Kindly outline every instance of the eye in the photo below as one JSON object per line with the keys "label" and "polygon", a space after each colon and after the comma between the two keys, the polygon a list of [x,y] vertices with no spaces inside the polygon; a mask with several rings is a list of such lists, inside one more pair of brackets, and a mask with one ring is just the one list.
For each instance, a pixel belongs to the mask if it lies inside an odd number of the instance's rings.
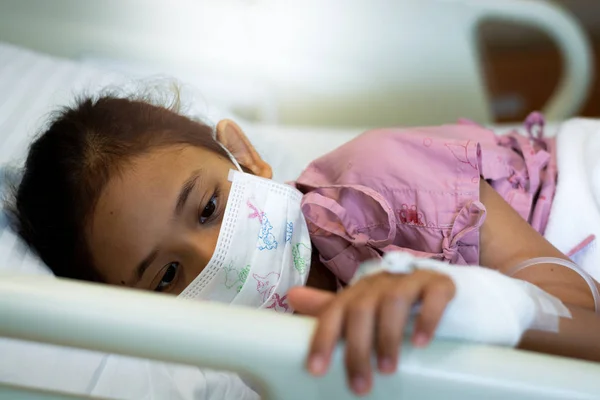
{"label": "eye", "polygon": [[199,219],[200,224],[204,224],[212,217],[215,212],[217,208],[217,196],[218,195],[214,194],[213,195],[202,211],[200,212]]}
{"label": "eye", "polygon": [[161,280],[155,290],[159,292],[163,291],[169,287],[174,281],[177,275],[178,270],[181,264],[174,262],[168,265]]}

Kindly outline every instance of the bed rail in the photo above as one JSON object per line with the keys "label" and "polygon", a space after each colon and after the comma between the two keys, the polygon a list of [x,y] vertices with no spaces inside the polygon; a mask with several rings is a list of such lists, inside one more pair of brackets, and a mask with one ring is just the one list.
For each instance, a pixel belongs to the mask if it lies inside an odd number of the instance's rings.
{"label": "bed rail", "polygon": [[[348,399],[353,397],[346,387],[343,365],[342,343],[337,348],[331,370],[325,378],[314,379],[305,372],[304,362],[314,325],[314,319],[210,303],[196,302],[154,293],[48,277],[20,276],[4,274],[0,276],[0,336],[22,339],[234,371],[250,377],[262,388],[264,398],[298,400],[303,399]],[[365,398],[382,399],[438,399],[443,398],[536,400],[597,398],[600,391],[600,364],[509,349],[438,340],[425,349],[416,349],[405,343],[397,375],[389,377],[376,376],[373,393]],[[0,399],[67,399],[71,396],[5,385],[0,387]]]}

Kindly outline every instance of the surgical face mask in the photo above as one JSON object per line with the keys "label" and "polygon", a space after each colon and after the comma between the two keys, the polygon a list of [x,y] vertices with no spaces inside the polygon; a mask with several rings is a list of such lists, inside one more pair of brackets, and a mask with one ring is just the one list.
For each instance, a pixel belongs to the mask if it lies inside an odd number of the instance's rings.
{"label": "surgical face mask", "polygon": [[311,252],[311,244],[307,225],[300,206],[302,193],[290,186],[242,172],[241,168],[234,158],[230,156],[239,171],[230,170],[228,178],[232,183],[215,251],[207,266],[179,296],[185,298],[197,299],[249,306],[255,308],[266,308],[281,312],[293,312],[287,301],[287,292],[291,287],[305,284],[310,270]]}

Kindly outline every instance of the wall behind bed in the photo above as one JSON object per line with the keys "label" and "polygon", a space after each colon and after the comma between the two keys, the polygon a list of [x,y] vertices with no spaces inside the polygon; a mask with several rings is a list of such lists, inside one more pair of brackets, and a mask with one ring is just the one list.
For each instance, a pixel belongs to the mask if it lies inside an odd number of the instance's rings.
{"label": "wall behind bed", "polygon": [[484,122],[491,119],[493,110],[483,89],[485,80],[472,51],[476,44],[469,29],[470,24],[467,0],[327,0],[181,0],[174,2],[166,0],[0,0],[0,40],[71,58],[116,59],[154,66],[160,71],[199,78],[201,88],[220,92],[240,114],[251,119],[292,124],[368,126],[403,124],[429,124],[453,121],[460,115]]}
{"label": "wall behind bed", "polygon": [[[447,1],[328,0],[182,0],[175,2],[164,0],[114,0],[92,1],[66,0],[2,0],[0,4],[0,40],[71,58],[86,56],[117,58],[172,68],[219,80],[234,77],[246,99],[253,96],[259,99],[260,109],[247,108],[247,101],[239,110],[248,117],[264,118],[270,95],[276,104],[278,117],[286,123],[309,123],[317,125],[384,125],[400,123],[442,122],[455,119],[458,114],[487,119],[488,114],[479,79],[479,70],[469,63],[468,47],[430,49],[441,38],[460,41],[466,32],[448,26],[448,16],[457,16],[456,23],[460,27],[461,8]],[[450,54],[462,61],[445,67],[443,74],[438,73],[438,54]],[[417,95],[429,89],[437,101],[445,107],[429,106],[427,97]],[[417,73],[428,78],[416,82],[413,74]],[[458,86],[464,97],[454,96]],[[235,90],[231,89],[231,97],[235,97]]]}
{"label": "wall behind bed", "polygon": [[[551,94],[564,70],[561,61],[560,51],[549,37],[531,27],[515,26],[499,23],[486,23],[480,31],[480,37],[484,46],[483,56],[487,88],[492,100],[492,110],[496,121],[508,121],[523,120],[532,109],[541,109]],[[598,84],[600,75],[600,7],[600,1],[580,0],[552,0],[556,3],[568,10],[579,22],[590,39],[595,65],[588,98],[579,110],[578,115],[596,118],[600,116],[600,85]]]}

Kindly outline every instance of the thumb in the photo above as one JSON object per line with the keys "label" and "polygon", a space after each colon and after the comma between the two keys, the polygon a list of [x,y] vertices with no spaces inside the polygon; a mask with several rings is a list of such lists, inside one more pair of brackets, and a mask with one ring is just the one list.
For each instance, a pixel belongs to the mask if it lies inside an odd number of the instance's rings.
{"label": "thumb", "polygon": [[316,316],[324,309],[328,306],[335,297],[335,294],[330,292],[306,287],[296,287],[289,290],[288,294],[288,301],[293,309],[300,314],[311,316]]}

